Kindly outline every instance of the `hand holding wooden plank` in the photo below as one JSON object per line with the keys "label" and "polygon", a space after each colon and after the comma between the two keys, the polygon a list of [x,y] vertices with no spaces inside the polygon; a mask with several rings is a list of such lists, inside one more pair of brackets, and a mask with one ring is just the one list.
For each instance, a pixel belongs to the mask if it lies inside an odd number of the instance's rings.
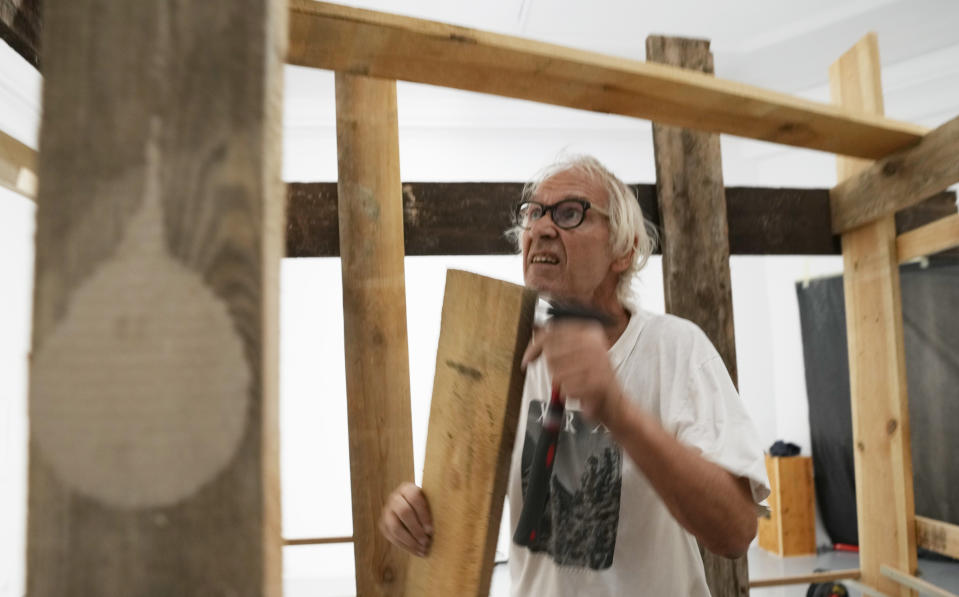
{"label": "hand holding wooden plank", "polygon": [[531,335],[535,293],[523,287],[460,271],[448,271],[437,359],[423,479],[423,492],[428,499],[435,533],[428,557],[411,559],[405,592],[408,597],[442,595],[488,595],[499,522],[503,505],[524,380],[520,361]]}

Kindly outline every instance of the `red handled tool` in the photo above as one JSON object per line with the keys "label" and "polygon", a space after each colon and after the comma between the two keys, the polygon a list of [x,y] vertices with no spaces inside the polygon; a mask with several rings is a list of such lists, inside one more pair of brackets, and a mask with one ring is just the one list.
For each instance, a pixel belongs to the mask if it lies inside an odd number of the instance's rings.
{"label": "red handled tool", "polygon": [[[537,441],[530,469],[528,483],[522,511],[513,538],[514,543],[523,546],[529,546],[535,539],[545,510],[553,467],[557,450],[560,430],[564,419],[565,407],[565,400],[561,397],[559,385],[553,384],[551,395],[543,421],[543,429]],[[607,315],[576,305],[565,304],[561,306],[555,304],[547,311],[551,318],[576,318],[593,320],[605,325],[611,324],[611,320]]]}

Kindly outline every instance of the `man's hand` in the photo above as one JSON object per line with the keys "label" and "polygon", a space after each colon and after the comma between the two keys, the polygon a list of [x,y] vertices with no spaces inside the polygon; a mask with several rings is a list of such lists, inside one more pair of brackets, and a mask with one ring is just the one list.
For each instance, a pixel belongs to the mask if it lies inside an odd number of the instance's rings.
{"label": "man's hand", "polygon": [[416,555],[423,557],[427,555],[433,536],[432,520],[427,500],[421,489],[412,483],[407,482],[402,484],[388,497],[379,521],[379,530],[392,543]]}
{"label": "man's hand", "polygon": [[601,325],[595,321],[565,319],[560,321],[551,321],[544,327],[536,330],[523,358],[523,367],[542,355],[546,360],[546,364],[554,385],[559,385],[561,395],[579,400],[583,414],[589,419],[606,424],[618,418],[626,407],[625,399],[608,357],[608,340]]}

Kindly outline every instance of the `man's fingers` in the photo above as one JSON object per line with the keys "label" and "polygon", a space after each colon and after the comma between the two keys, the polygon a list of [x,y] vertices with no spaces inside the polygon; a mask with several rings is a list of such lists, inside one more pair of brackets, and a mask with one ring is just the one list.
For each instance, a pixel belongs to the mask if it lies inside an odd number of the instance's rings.
{"label": "man's fingers", "polygon": [[384,515],[382,521],[382,532],[392,543],[401,547],[412,553],[422,556],[426,555],[426,548],[419,544],[409,532],[408,528],[403,523],[395,511],[389,510]]}
{"label": "man's fingers", "polygon": [[391,506],[391,510],[397,517],[412,538],[422,548],[429,546],[429,538],[415,512],[403,495],[397,492],[393,494]]}
{"label": "man's fingers", "polygon": [[405,483],[399,487],[399,492],[413,510],[420,524],[427,535],[432,536],[433,532],[431,516],[428,504],[422,489],[411,483]]}

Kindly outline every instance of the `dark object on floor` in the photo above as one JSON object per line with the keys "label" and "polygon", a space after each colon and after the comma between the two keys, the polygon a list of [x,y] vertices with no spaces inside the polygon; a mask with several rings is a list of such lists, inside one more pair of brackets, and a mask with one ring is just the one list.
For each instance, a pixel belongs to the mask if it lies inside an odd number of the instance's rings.
{"label": "dark object on floor", "polygon": [[769,455],[777,457],[790,457],[800,455],[800,447],[795,444],[789,442],[785,442],[781,440],[777,440],[769,449]]}
{"label": "dark object on floor", "polygon": [[822,583],[814,583],[810,585],[807,591],[806,597],[848,597],[849,594],[847,588],[841,583],[833,581]]}
{"label": "dark object on floor", "polygon": [[[900,272],[904,338],[916,514],[959,525],[959,457],[959,434],[955,433],[954,424],[959,418],[959,319],[955,314],[959,301],[959,260],[933,257],[925,269],[916,264],[901,266]],[[817,501],[824,525],[833,543],[859,544],[855,494],[846,328],[842,277],[836,276],[797,284],[801,323]]]}

